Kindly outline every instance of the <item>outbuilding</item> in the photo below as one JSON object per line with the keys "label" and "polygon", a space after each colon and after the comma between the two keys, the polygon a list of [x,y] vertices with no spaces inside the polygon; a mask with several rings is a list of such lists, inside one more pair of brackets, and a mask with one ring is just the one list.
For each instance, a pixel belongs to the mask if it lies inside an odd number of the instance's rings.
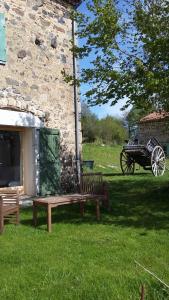
{"label": "outbuilding", "polygon": [[169,154],[169,112],[165,112],[164,111],[160,112],[154,112],[149,114],[141,119],[138,124],[138,136],[140,143],[147,143],[147,142],[151,137],[155,137],[161,144],[164,148],[165,151],[168,156]]}

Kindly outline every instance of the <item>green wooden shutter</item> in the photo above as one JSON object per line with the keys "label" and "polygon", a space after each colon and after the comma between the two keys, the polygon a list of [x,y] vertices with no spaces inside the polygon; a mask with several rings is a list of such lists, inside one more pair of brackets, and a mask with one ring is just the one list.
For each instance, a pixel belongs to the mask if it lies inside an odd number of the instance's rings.
{"label": "green wooden shutter", "polygon": [[59,131],[55,129],[42,128],[41,130],[40,128],[40,195],[44,196],[49,195],[54,195],[59,193],[60,189],[60,156],[59,152],[60,144],[60,138]]}
{"label": "green wooden shutter", "polygon": [[6,41],[5,26],[5,15],[2,13],[0,13],[0,64],[5,64],[6,62]]}

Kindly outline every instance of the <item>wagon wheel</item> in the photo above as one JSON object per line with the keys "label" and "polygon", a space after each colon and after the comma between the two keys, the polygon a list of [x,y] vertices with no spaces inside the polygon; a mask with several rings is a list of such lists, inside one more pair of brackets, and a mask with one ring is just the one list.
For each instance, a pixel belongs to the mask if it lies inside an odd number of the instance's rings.
{"label": "wagon wheel", "polygon": [[161,146],[156,146],[153,150],[151,156],[151,163],[152,171],[153,175],[157,177],[158,176],[162,176],[164,174],[165,170],[165,155],[164,151]]}
{"label": "wagon wheel", "polygon": [[124,175],[129,175],[134,174],[135,167],[135,163],[133,159],[130,157],[131,156],[124,151],[126,150],[123,150],[120,155],[120,163],[121,169]]}

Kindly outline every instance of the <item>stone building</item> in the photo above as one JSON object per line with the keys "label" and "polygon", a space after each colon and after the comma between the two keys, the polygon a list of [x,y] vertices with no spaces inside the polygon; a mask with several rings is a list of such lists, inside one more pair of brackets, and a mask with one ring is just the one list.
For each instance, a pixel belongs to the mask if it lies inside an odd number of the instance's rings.
{"label": "stone building", "polygon": [[169,112],[154,112],[146,116],[141,119],[138,125],[138,137],[140,142],[145,144],[152,137],[153,137],[157,138],[164,148],[168,156],[169,154]]}
{"label": "stone building", "polygon": [[9,0],[0,2],[0,190],[18,187],[22,193],[29,195],[43,194],[50,194],[59,191],[63,185],[68,186],[77,170],[80,154],[81,132],[79,119],[80,109],[76,88],[65,83],[62,73],[63,69],[70,74],[76,75],[76,63],[70,48],[70,40],[73,36],[74,25],[70,17],[70,10],[78,4],[78,0]]}

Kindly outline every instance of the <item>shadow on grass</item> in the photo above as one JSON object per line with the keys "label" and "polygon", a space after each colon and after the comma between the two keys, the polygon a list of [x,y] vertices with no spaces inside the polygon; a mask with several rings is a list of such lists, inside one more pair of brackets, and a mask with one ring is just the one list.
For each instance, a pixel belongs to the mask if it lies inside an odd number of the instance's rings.
{"label": "shadow on grass", "polygon": [[[108,177],[125,177],[123,176],[127,177],[129,175],[125,175],[122,173],[117,172],[119,173],[103,173],[103,176]],[[141,176],[149,176],[149,173],[147,172],[137,172],[139,173],[135,173],[131,176],[138,176],[136,177]]]}
{"label": "shadow on grass", "polygon": [[111,201],[112,210],[111,214],[111,218],[108,218],[110,223],[111,222],[116,225],[126,227],[132,227],[139,228],[160,230],[161,229],[169,229],[169,184],[168,180],[162,181],[157,178],[152,177],[148,177],[144,175],[144,177],[135,179],[134,176],[130,176],[129,179],[109,181],[109,186]]}
{"label": "shadow on grass", "polygon": [[[135,180],[135,176],[123,177],[119,179],[118,177],[108,181],[109,189],[109,195],[111,206],[111,211],[107,212],[104,208],[101,208],[101,221],[97,222],[95,214],[95,205],[90,203],[86,204],[85,214],[84,218],[81,218],[80,213],[80,209],[78,204],[59,207],[52,210],[52,223],[67,223],[81,225],[85,223],[91,224],[99,224],[112,225],[130,228],[130,227],[159,230],[164,229],[169,229],[169,182],[157,180],[150,176],[148,178],[145,173],[142,177],[138,176]],[[23,217],[21,223],[29,226],[33,224],[32,219],[32,208],[23,209]],[[38,218],[38,227],[47,224],[47,220],[46,211],[43,209],[39,209]]]}
{"label": "shadow on grass", "polygon": [[[81,224],[87,223],[91,225],[94,224],[98,224],[103,222],[101,221],[97,221],[95,211],[95,205],[93,204],[87,203],[86,206],[84,218],[80,216],[80,206],[77,204],[61,206],[52,209],[52,223],[63,223],[68,224],[66,223],[72,224],[83,225]],[[23,208],[22,211],[22,215],[21,224],[29,226],[34,226],[33,224],[32,209],[31,207],[27,208]],[[41,230],[40,226],[45,225],[47,225],[47,212],[45,208],[38,207],[38,223],[37,228]],[[104,213],[102,209],[102,211],[105,215],[105,211],[104,209]]]}

